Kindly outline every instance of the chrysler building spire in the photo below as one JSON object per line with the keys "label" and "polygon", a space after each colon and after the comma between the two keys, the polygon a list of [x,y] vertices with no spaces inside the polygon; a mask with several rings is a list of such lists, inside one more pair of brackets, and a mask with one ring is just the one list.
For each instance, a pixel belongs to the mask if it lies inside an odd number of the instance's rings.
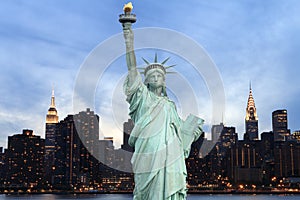
{"label": "chrysler building spire", "polygon": [[258,119],[255,104],[252,92],[251,83],[250,81],[250,84],[248,100],[246,110],[245,124],[246,134],[245,136],[250,140],[257,140],[258,138]]}

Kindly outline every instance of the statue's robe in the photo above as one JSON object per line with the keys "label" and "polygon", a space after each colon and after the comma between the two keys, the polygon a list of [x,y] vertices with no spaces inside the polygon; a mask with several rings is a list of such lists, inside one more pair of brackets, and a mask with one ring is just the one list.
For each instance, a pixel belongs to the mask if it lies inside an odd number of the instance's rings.
{"label": "statue's robe", "polygon": [[135,185],[134,194],[134,200],[179,200],[186,199],[186,181],[187,173],[185,163],[185,158],[188,157],[190,148],[192,142],[198,139],[200,132],[195,131],[204,121],[195,117],[190,117],[184,122],[179,118],[174,102],[165,97],[161,97],[148,90],[142,81],[139,74],[135,81],[130,86],[127,78],[124,84],[124,90],[130,105],[130,113],[129,114],[134,122],[134,128],[130,134],[129,145],[134,147],[135,151],[131,160],[133,168]]}

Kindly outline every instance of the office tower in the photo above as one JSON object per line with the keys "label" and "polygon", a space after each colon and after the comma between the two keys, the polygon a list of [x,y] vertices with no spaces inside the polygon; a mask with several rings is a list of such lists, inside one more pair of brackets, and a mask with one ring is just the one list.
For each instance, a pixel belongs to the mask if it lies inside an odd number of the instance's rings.
{"label": "office tower", "polygon": [[132,130],[133,130],[134,126],[132,119],[128,119],[128,122],[124,122],[123,127],[123,145],[121,147],[122,149],[127,151],[132,152],[134,151],[133,147],[131,147],[128,143],[129,138]]}
{"label": "office tower", "polygon": [[46,184],[49,188],[53,184],[54,174],[54,164],[55,142],[55,132],[56,126],[58,122],[58,117],[55,102],[54,90],[52,88],[52,93],[50,107],[46,116],[45,139],[45,176]]}
{"label": "office tower", "polygon": [[290,135],[290,131],[288,128],[287,111],[286,109],[280,109],[282,110],[277,110],[272,112],[272,125],[274,136],[274,141],[286,141],[286,138]]}
{"label": "office tower", "polygon": [[60,121],[57,125],[55,136],[56,145],[55,158],[54,187],[57,189],[84,191],[88,188],[94,188],[97,184],[98,163],[97,159],[99,151],[98,144],[99,146],[99,116],[89,109],[86,110],[74,115],[68,115],[64,120]]}
{"label": "office tower", "polygon": [[3,151],[3,147],[0,147],[0,185],[3,185],[5,180],[5,173],[6,175],[5,170],[5,162],[4,158],[5,158]]}
{"label": "office tower", "polygon": [[109,167],[114,168],[115,164],[114,148],[113,141],[113,137],[104,137],[104,139],[99,141],[99,158],[98,160],[103,164]]}
{"label": "office tower", "polygon": [[260,184],[262,181],[262,170],[261,168],[263,159],[261,154],[259,150],[260,144],[261,146],[261,141],[257,140],[242,140],[238,141],[237,146],[233,149],[231,157],[232,157],[232,176],[235,184],[241,183],[251,184]]}
{"label": "office tower", "polygon": [[295,140],[300,141],[300,130],[297,130],[293,132],[293,137]]}
{"label": "office tower", "polygon": [[225,125],[218,140],[214,147],[204,159],[205,159],[206,171],[204,172],[208,175],[206,176],[209,181],[223,181],[229,177],[231,173],[230,166],[230,160],[227,160],[230,158],[230,154],[231,150],[235,147],[237,140],[237,134],[235,130],[235,127],[227,127]]}
{"label": "office tower", "polygon": [[217,162],[215,163],[213,168],[215,168],[216,174],[222,175],[221,176],[221,178],[226,179],[233,176],[232,167],[233,169],[233,160],[230,156],[232,151],[235,147],[238,141],[238,135],[237,135],[235,127],[227,127],[225,126],[222,131],[220,137],[220,139],[216,146],[216,150],[217,156],[216,158]]}
{"label": "office tower", "polygon": [[257,150],[261,156],[262,160],[262,167],[261,165],[262,171],[262,182],[267,185],[267,184],[271,184],[271,181],[274,176],[274,136],[272,131],[268,132],[265,132],[261,133],[261,140]]}
{"label": "office tower", "polygon": [[254,99],[252,93],[251,85],[250,84],[250,88],[248,100],[246,109],[245,126],[245,131],[246,131],[245,135],[245,139],[248,140],[258,140],[258,119],[257,115],[256,110]]}
{"label": "office tower", "polygon": [[236,132],[235,127],[224,127],[222,130],[220,138],[220,141],[222,145],[222,147],[227,148],[227,147],[231,147],[235,145],[238,139],[237,133]]}
{"label": "office tower", "polygon": [[192,143],[190,152],[189,156],[186,160],[187,176],[187,181],[189,185],[189,191],[193,191],[195,189],[206,179],[205,174],[205,170],[203,166],[205,164],[202,158],[201,159],[199,153],[204,140],[204,132],[198,139],[198,140]]}
{"label": "office tower", "polygon": [[212,142],[216,143],[218,141],[224,127],[224,125],[225,124],[221,123],[218,125],[212,125],[211,131],[212,137]]}
{"label": "office tower", "polygon": [[43,182],[44,172],[43,173],[44,149],[45,141],[38,136],[34,135],[32,130],[23,130],[23,133],[11,136],[8,137],[8,148],[5,155],[6,175],[6,184],[11,186],[28,188],[35,189],[41,188],[43,186]]}
{"label": "office tower", "polygon": [[300,144],[295,141],[287,141],[283,142],[275,142],[274,147],[274,152],[275,176],[278,178],[299,177],[300,175]]}

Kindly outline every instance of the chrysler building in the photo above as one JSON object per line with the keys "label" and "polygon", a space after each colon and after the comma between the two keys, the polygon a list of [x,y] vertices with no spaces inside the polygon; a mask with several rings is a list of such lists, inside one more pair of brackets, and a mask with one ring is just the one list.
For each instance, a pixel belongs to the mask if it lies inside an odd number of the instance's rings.
{"label": "chrysler building", "polygon": [[250,85],[250,89],[249,94],[246,111],[245,124],[245,131],[246,131],[245,135],[245,139],[252,140],[258,140],[258,119],[255,104],[254,99],[252,94],[251,83]]}

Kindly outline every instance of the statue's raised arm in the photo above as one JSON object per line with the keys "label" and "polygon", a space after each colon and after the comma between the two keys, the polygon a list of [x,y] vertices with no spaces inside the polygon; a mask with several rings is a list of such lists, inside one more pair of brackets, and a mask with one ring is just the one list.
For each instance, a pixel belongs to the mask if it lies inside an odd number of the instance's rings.
{"label": "statue's raised arm", "polygon": [[122,24],[123,28],[123,33],[125,41],[126,47],[126,59],[128,70],[129,85],[130,84],[132,84],[138,74],[136,66],[136,59],[134,49],[134,35],[131,26],[136,20],[135,14],[131,14],[132,5],[131,3],[126,5],[125,5],[123,9],[125,14],[121,14],[119,20]]}

